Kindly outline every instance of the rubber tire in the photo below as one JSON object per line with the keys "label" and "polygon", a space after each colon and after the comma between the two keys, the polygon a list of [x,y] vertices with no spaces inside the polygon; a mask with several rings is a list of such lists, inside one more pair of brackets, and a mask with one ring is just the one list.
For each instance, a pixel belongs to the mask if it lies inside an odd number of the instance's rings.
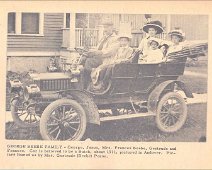
{"label": "rubber tire", "polygon": [[74,141],[78,141],[82,140],[85,133],[87,124],[85,111],[81,105],[75,101],[70,99],[60,99],[53,102],[47,106],[42,115],[40,121],[40,133],[43,139],[46,140],[52,140],[48,135],[48,133],[46,127],[46,122],[47,122],[49,117],[53,110],[57,108],[59,106],[64,104],[68,104],[72,106],[77,112],[78,113],[81,115],[82,119],[82,126],[80,130],[81,131],[74,140]]}
{"label": "rubber tire", "polygon": [[[86,130],[85,134],[81,140],[87,140],[85,139],[90,138],[92,140],[96,141],[100,140],[100,125],[92,123],[87,119],[87,123]],[[82,93],[73,93],[72,91],[71,95],[68,95],[68,98],[71,99],[72,99],[80,103],[84,103],[89,102],[87,101],[92,99],[86,98],[85,97]],[[83,108],[87,116],[90,112],[91,113],[95,112],[95,109],[99,110],[98,109],[97,107],[94,102],[94,107],[89,107],[90,104],[86,105],[82,105]],[[90,100],[89,103],[91,102]]]}
{"label": "rubber tire", "polygon": [[39,120],[38,122],[34,124],[30,124],[26,123],[20,119],[17,113],[17,107],[14,106],[17,104],[18,100],[16,99],[14,99],[11,104],[11,113],[13,120],[17,126],[24,128],[28,128],[37,127],[39,124]]}
{"label": "rubber tire", "polygon": [[[187,118],[187,107],[185,102],[182,96],[177,93],[173,92],[169,92],[165,94],[160,100],[157,107],[156,122],[158,129],[162,131],[163,132],[168,133],[172,133],[178,131],[184,124]],[[163,125],[162,123],[161,125],[159,113],[164,102],[169,98],[172,97],[177,97],[181,104],[181,107],[183,107],[183,117],[181,118],[181,122],[178,122],[176,126],[175,126],[170,129],[168,128],[167,130]]]}

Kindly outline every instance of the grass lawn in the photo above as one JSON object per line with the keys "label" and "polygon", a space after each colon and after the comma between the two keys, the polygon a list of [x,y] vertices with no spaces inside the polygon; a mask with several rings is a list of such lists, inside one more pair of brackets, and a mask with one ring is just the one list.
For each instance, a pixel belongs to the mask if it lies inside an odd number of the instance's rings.
{"label": "grass lawn", "polygon": [[207,74],[208,72],[208,67],[206,66],[202,66],[198,67],[186,67],[185,70],[198,73]]}
{"label": "grass lawn", "polygon": [[191,91],[192,93],[196,93],[200,94],[207,93],[207,80],[206,78],[196,77],[184,75],[182,76],[181,76],[177,79],[185,83]]}
{"label": "grass lawn", "polygon": [[184,126],[179,131],[170,134],[161,132],[156,126],[155,122],[154,117],[134,119],[128,120],[123,120],[111,122],[106,122],[101,125],[100,130],[101,140],[112,141],[130,141],[163,142],[167,141],[172,142],[198,142],[201,137],[206,135],[206,122],[207,104],[195,104],[188,106],[188,118]]}
{"label": "grass lawn", "polygon": [[[195,76],[189,75],[183,74],[185,75],[180,76],[178,80],[183,81],[190,89],[192,93],[199,93],[199,94],[203,93],[207,93],[207,78]],[[185,71],[189,71],[195,73],[207,74],[207,70],[208,70],[206,61],[205,61],[201,63],[196,65],[197,66],[185,67]]]}
{"label": "grass lawn", "polygon": [[[208,72],[208,57],[206,56],[201,56],[203,57],[199,57],[198,60],[193,62],[193,61],[188,58],[187,61],[187,67],[185,67],[185,70],[198,73],[207,74]],[[191,65],[188,63],[192,63],[191,62],[195,64]]]}
{"label": "grass lawn", "polygon": [[[161,132],[157,127],[155,121],[154,117],[139,118],[124,120],[105,122],[101,123],[100,127],[98,129],[98,133],[96,133],[98,140],[103,141],[130,141],[139,142],[143,141],[150,142],[167,142],[165,141],[174,142],[198,142],[201,137],[206,136],[206,132],[207,104],[203,103],[204,104],[196,104],[188,105],[188,118],[184,126],[178,131],[170,134]],[[41,137],[39,133],[39,128],[20,128],[16,126],[13,122],[7,122],[6,125],[6,139],[27,140],[41,140]]]}

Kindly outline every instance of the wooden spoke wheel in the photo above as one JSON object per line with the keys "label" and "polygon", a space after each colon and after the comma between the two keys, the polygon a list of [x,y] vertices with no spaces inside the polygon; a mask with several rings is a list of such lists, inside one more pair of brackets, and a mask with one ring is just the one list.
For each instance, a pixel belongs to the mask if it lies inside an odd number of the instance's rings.
{"label": "wooden spoke wheel", "polygon": [[41,118],[40,125],[40,132],[43,139],[48,140],[70,140],[72,141],[77,140],[81,140],[84,135],[86,128],[86,115],[84,110],[81,105],[76,102],[76,101],[68,99],[60,99],[51,103],[44,111]]}
{"label": "wooden spoke wheel", "polygon": [[24,103],[22,99],[20,98],[16,98],[18,99],[13,99],[11,103],[11,111],[12,117],[15,123],[20,127],[35,127],[39,125],[40,118],[41,114],[36,113],[36,108],[35,104],[30,104]]}
{"label": "wooden spoke wheel", "polygon": [[156,119],[156,123],[158,127],[161,131],[170,133],[179,130],[184,124],[186,120],[187,116],[187,107],[185,102],[183,98],[178,94],[174,92],[169,92],[162,97],[158,104],[157,111]]}

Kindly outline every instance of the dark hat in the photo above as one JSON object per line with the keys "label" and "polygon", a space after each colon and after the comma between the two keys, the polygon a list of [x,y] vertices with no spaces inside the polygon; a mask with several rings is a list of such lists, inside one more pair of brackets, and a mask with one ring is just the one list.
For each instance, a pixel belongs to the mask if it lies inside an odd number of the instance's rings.
{"label": "dark hat", "polygon": [[164,30],[162,26],[162,23],[159,21],[152,21],[143,26],[143,32],[144,30],[147,34],[148,33],[148,29],[151,28],[155,28],[153,29],[157,30],[157,34],[159,34],[163,32]]}

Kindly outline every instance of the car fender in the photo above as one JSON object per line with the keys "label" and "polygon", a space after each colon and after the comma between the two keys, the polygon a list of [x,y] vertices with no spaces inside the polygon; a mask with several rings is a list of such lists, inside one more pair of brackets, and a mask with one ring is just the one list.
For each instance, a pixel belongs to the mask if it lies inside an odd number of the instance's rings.
{"label": "car fender", "polygon": [[64,97],[76,100],[77,102],[81,104],[85,111],[86,112],[87,120],[88,123],[100,125],[100,119],[98,109],[96,104],[94,103],[93,98],[92,96],[85,91],[83,91],[74,89],[72,90],[64,90],[56,92],[58,93],[63,97]]}
{"label": "car fender", "polygon": [[167,81],[166,81],[158,85],[150,94],[148,98],[148,102],[147,104],[148,110],[151,114],[152,113],[156,114],[157,106],[161,96],[164,92],[168,91],[172,91],[174,90],[174,86],[175,84],[182,89],[183,92],[185,93],[186,97],[191,98],[193,98],[193,95],[190,90],[185,84],[185,83],[182,82],[177,80],[169,80]]}

